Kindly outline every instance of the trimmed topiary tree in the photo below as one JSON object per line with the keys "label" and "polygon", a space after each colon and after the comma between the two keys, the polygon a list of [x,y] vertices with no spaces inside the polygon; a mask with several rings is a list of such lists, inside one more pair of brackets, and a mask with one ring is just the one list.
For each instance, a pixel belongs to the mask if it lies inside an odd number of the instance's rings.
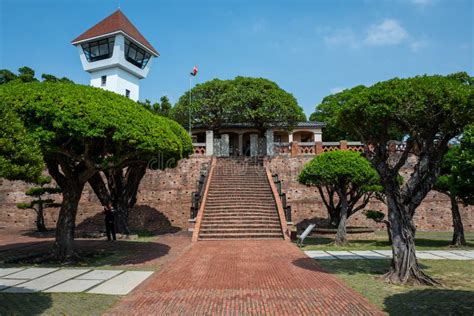
{"label": "trimmed topiary tree", "polygon": [[327,210],[332,224],[337,227],[337,231],[335,242],[338,246],[347,243],[346,232],[346,225],[348,218],[367,205],[372,195],[381,189],[379,176],[370,163],[357,152],[347,151],[334,151],[325,153],[315,157],[308,163],[305,166],[298,177],[298,181],[303,184],[316,186]]}
{"label": "trimmed topiary tree", "polygon": [[56,229],[56,238],[52,255],[62,261],[74,256],[74,241],[75,222],[78,204],[85,184],[93,176],[100,171],[132,165],[136,162],[146,160],[153,155],[162,157],[165,162],[171,159],[177,160],[184,156],[183,142],[171,126],[170,120],[154,115],[132,101],[115,93],[87,86],[61,83],[37,83],[11,84],[0,85],[0,106],[14,109],[27,131],[38,143],[50,174],[62,190],[63,198]]}
{"label": "trimmed topiary tree", "polygon": [[27,203],[20,203],[16,205],[20,209],[31,209],[35,211],[37,219],[36,220],[37,231],[42,232],[48,231],[45,225],[44,216],[44,210],[47,208],[53,208],[62,206],[60,203],[55,203],[53,199],[50,198],[46,199],[42,196],[47,195],[57,194],[61,192],[61,189],[57,187],[50,187],[44,186],[51,183],[51,177],[45,176],[40,176],[36,182],[39,186],[32,187],[25,192],[26,195],[35,199]]}
{"label": "trimmed topiary tree", "polygon": [[442,162],[441,173],[435,185],[434,189],[449,196],[451,203],[451,209],[453,224],[453,233],[452,246],[465,246],[466,242],[464,234],[464,229],[458,203],[462,203],[466,205],[474,205],[474,123],[464,130],[460,144],[450,148],[444,157]]}
{"label": "trimmed topiary tree", "polygon": [[[387,282],[432,285],[439,284],[423,272],[417,261],[414,241],[416,229],[413,220],[416,209],[434,186],[440,173],[442,159],[448,149],[448,145],[453,138],[461,134],[466,125],[471,124],[474,120],[474,79],[464,72],[447,76],[422,76],[405,79],[394,79],[378,83],[370,87],[358,90],[338,111],[337,127],[356,133],[364,144],[368,144],[365,154],[380,175],[388,207],[388,216],[391,226],[393,256],[390,269],[385,276]],[[400,169],[407,164],[409,156],[416,156],[412,162],[414,171],[402,183],[398,181]],[[398,147],[393,141],[404,134],[405,143]]]}
{"label": "trimmed topiary tree", "polygon": [[[295,98],[289,93],[280,88],[277,84],[269,80],[261,78],[237,77],[232,80],[223,80],[215,79],[195,86],[191,91],[187,91],[178,101],[172,111],[173,118],[188,129],[189,125],[190,112],[192,126],[205,126],[215,130],[228,123],[249,123],[262,130],[276,123],[283,123],[291,128],[297,122],[306,120],[303,110],[299,107]],[[190,95],[192,91],[192,104],[190,107]]]}

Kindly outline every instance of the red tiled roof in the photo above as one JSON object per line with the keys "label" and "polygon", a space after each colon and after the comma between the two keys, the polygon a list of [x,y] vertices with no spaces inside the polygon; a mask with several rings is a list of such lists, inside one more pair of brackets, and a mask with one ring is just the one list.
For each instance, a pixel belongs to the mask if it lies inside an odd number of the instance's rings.
{"label": "red tiled roof", "polygon": [[122,10],[118,9],[114,13],[107,17],[73,40],[72,43],[74,43],[88,39],[115,32],[120,31],[124,32],[136,41],[143,45],[149,49],[157,55],[160,55],[121,11]]}

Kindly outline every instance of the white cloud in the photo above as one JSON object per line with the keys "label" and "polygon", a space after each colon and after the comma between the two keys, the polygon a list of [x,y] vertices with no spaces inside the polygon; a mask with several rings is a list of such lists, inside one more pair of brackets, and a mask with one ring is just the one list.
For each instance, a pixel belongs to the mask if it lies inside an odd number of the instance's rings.
{"label": "white cloud", "polygon": [[427,45],[428,47],[428,42],[423,40],[414,40],[410,45],[410,47],[413,52],[417,52],[426,47]]}
{"label": "white cloud", "polygon": [[336,30],[325,36],[324,37],[324,41],[327,46],[340,46],[338,45],[349,46],[353,48],[354,48],[358,47],[358,43],[356,39],[356,37],[352,29],[348,28],[346,28],[342,29]]}
{"label": "white cloud", "polygon": [[330,93],[333,94],[335,94],[343,91],[344,90],[346,89],[344,88],[339,87],[335,87],[331,89],[330,88]]}
{"label": "white cloud", "polygon": [[375,46],[390,45],[398,44],[407,38],[408,34],[406,30],[401,26],[400,22],[394,19],[386,19],[378,24],[371,26],[368,31],[365,39],[365,43],[369,45]]}

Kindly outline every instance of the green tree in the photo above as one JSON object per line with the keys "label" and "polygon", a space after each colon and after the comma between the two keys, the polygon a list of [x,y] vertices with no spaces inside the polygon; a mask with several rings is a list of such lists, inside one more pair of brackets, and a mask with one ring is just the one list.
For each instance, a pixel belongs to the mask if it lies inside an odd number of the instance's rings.
{"label": "green tree", "polygon": [[31,209],[35,211],[37,216],[36,223],[38,232],[44,232],[48,230],[45,225],[44,216],[44,210],[47,208],[61,207],[61,203],[55,203],[53,199],[49,198],[45,200],[44,195],[48,195],[57,194],[61,192],[60,188],[56,187],[52,187],[44,186],[51,183],[51,177],[47,176],[42,176],[37,179],[36,184],[40,185],[38,186],[32,187],[25,192],[26,195],[35,198],[27,203],[20,203],[16,205],[20,209]]}
{"label": "green tree", "polygon": [[[138,190],[140,183],[146,172],[147,167],[151,169],[159,169],[172,168],[176,166],[177,160],[175,157],[165,161],[159,156],[149,157],[145,159],[135,161],[134,163],[124,167],[111,168],[97,173],[89,179],[89,183],[100,200],[102,205],[106,205],[110,202],[114,207],[117,213],[116,218],[117,232],[125,234],[129,234],[130,230],[128,225],[129,213],[133,208],[136,203]],[[193,148],[191,139],[186,131],[176,122],[169,120],[168,123],[170,128],[181,141],[183,145],[182,154],[181,158],[185,158],[193,152]]]}
{"label": "green tree", "polygon": [[12,72],[6,69],[1,69],[0,72],[0,84],[5,84],[18,78],[17,77],[13,72]]}
{"label": "green tree", "polygon": [[237,77],[232,80],[223,80],[215,79],[195,86],[191,91],[187,91],[178,101],[172,112],[174,118],[188,129],[190,116],[192,126],[198,125],[216,129],[228,123],[251,123],[258,128],[263,129],[276,123],[284,124],[291,128],[299,121],[305,121],[306,117],[293,96],[279,87],[276,83],[266,79],[260,78]]}
{"label": "green tree", "polygon": [[160,113],[162,116],[169,117],[171,116],[171,112],[172,106],[167,96],[162,96],[160,99]]}
{"label": "green tree", "polygon": [[441,173],[434,188],[438,191],[448,195],[450,199],[454,233],[453,234],[452,245],[457,246],[465,246],[466,243],[461,215],[459,211],[458,201],[466,205],[470,205],[474,204],[474,125],[471,125],[464,131],[460,146],[452,146],[443,158],[441,169]]}
{"label": "green tree", "polygon": [[22,121],[15,111],[5,103],[3,101],[0,105],[0,124],[2,128],[0,130],[0,178],[5,178],[11,180],[23,180],[29,182],[34,182],[41,174],[44,168],[43,158],[37,137],[28,133],[27,129]]}
{"label": "green tree", "polygon": [[315,112],[310,115],[310,121],[318,121],[326,123],[323,135],[324,141],[356,140],[358,140],[358,136],[352,131],[347,131],[337,126],[337,113],[346,102],[355,94],[360,90],[364,88],[363,86],[359,86],[352,89],[348,89],[325,97],[320,104],[316,106]]}
{"label": "green tree", "polygon": [[337,227],[337,232],[335,241],[337,245],[343,245],[347,243],[346,232],[346,226],[348,218],[366,206],[374,193],[381,190],[380,179],[376,171],[366,159],[361,156],[359,152],[345,151],[334,151],[325,153],[315,157],[306,165],[299,175],[298,181],[303,184],[316,186],[319,192],[325,206],[329,214],[331,224]]}
{"label": "green tree", "polygon": [[43,82],[50,82],[55,83],[59,82],[68,83],[74,83],[73,81],[65,77],[59,78],[56,77],[56,76],[49,74],[42,74],[41,78],[43,79]]}
{"label": "green tree", "polygon": [[[427,194],[433,187],[440,172],[442,158],[448,149],[448,145],[451,139],[460,134],[466,125],[473,122],[474,114],[474,93],[471,78],[465,73],[448,76],[421,76],[405,79],[394,79],[379,83],[367,88],[360,89],[343,106],[338,112],[337,125],[358,135],[360,140],[368,145],[365,154],[379,173],[388,205],[388,215],[391,226],[393,258],[389,272],[385,276],[387,281],[395,283],[411,283],[432,285],[438,283],[423,272],[416,259],[414,239],[416,230],[413,221],[415,211]],[[400,169],[405,165],[412,154],[418,158],[413,163],[414,172],[401,183],[398,179]],[[392,141],[400,135],[405,135],[406,144],[398,146]]]}
{"label": "green tree", "polygon": [[170,126],[170,120],[149,113],[132,101],[114,93],[87,86],[59,83],[37,83],[0,85],[0,104],[15,110],[29,134],[37,138],[49,172],[62,191],[63,198],[56,229],[56,237],[53,253],[56,258],[64,260],[74,256],[74,234],[77,209],[85,183],[98,172],[109,169],[132,165],[136,161],[146,160],[153,155],[161,155],[165,161],[172,159],[179,160],[183,155],[183,143]]}
{"label": "green tree", "polygon": [[23,82],[30,82],[37,81],[37,79],[35,77],[35,71],[29,67],[25,66],[18,69],[19,74],[18,75],[18,79]]}

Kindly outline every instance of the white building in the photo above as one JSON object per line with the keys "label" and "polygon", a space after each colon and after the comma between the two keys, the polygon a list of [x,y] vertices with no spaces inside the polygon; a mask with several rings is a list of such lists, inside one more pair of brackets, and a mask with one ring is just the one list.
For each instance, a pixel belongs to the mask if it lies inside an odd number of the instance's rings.
{"label": "white building", "polygon": [[119,9],[118,10],[76,38],[72,42],[78,49],[83,69],[91,74],[90,86],[99,87],[125,96],[135,101],[139,100],[139,80],[146,77],[150,69],[152,63],[152,59],[160,55]]}

